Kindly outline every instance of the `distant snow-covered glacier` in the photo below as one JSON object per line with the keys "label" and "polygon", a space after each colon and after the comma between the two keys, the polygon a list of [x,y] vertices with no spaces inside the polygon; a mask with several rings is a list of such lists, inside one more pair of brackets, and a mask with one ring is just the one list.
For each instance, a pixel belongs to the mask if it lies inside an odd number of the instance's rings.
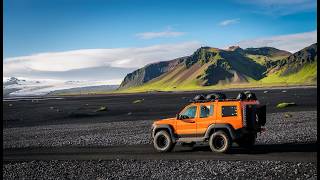
{"label": "distant snow-covered glacier", "polygon": [[41,96],[50,94],[65,93],[88,93],[114,90],[118,88],[118,85],[110,85],[113,81],[66,81],[50,79],[34,79],[19,77],[3,77],[3,97],[26,96]]}

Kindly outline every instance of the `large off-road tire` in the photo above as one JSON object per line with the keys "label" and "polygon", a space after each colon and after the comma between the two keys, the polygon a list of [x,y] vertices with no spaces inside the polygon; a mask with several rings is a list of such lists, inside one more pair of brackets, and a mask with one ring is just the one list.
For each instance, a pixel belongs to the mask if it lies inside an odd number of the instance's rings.
{"label": "large off-road tire", "polygon": [[173,143],[171,138],[167,131],[163,130],[157,132],[155,136],[154,137],[153,142],[155,150],[159,152],[170,152],[174,147],[175,143]]}
{"label": "large off-road tire", "polygon": [[229,149],[232,143],[232,142],[228,134],[223,131],[217,131],[211,135],[209,139],[209,143],[210,147],[213,152],[224,153],[226,153]]}
{"label": "large off-road tire", "polygon": [[246,99],[249,100],[257,100],[255,93],[253,93],[249,91],[245,91],[244,94],[246,95]]}
{"label": "large off-road tire", "polygon": [[240,139],[236,141],[238,142],[237,143],[240,147],[248,149],[252,148],[254,146],[256,139],[256,135],[254,134],[249,134],[251,135],[246,135]]}

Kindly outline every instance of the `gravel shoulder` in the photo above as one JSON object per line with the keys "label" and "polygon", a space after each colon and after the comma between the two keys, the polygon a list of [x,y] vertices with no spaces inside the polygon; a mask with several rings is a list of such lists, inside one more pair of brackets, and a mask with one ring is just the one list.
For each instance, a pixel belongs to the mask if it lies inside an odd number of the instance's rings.
{"label": "gravel shoulder", "polygon": [[317,167],[316,163],[297,163],[274,161],[256,161],[252,162],[240,161],[222,161],[200,160],[111,160],[109,161],[37,161],[17,163],[7,164],[3,166],[3,179],[100,179],[98,180],[107,179],[317,179]]}

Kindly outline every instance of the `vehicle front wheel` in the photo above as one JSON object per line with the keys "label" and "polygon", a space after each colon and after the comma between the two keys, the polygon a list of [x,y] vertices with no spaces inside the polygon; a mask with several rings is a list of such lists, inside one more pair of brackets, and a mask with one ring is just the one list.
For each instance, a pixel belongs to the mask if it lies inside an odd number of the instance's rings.
{"label": "vehicle front wheel", "polygon": [[173,143],[171,138],[167,131],[162,130],[158,132],[157,132],[155,136],[153,141],[154,147],[158,152],[170,152],[173,148],[175,144],[176,143]]}
{"label": "vehicle front wheel", "polygon": [[232,143],[230,138],[229,138],[228,134],[227,134],[223,131],[217,131],[210,136],[209,140],[209,144],[212,151],[215,152],[222,153],[226,153],[229,149]]}

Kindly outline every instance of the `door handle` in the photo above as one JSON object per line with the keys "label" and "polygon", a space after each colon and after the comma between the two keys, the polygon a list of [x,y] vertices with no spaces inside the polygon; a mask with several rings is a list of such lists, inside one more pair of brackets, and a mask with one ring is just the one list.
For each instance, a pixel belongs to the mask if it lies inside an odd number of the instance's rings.
{"label": "door handle", "polygon": [[191,123],[195,123],[195,121],[193,120],[183,120],[184,122]]}

